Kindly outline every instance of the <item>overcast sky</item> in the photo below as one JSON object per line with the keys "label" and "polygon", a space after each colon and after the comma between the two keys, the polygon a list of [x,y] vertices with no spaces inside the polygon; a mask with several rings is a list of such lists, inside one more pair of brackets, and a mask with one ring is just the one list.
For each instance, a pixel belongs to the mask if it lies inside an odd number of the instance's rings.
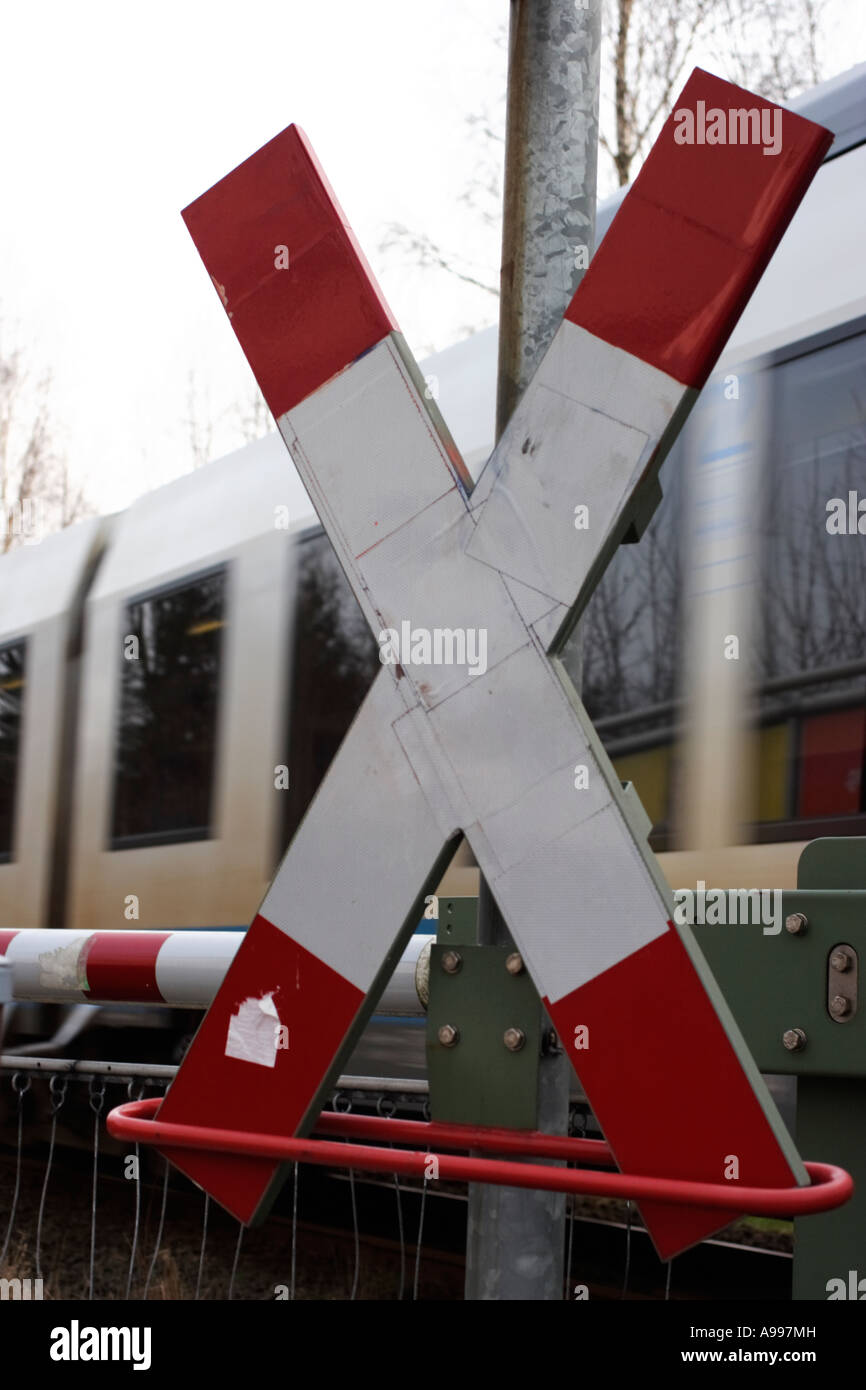
{"label": "overcast sky", "polygon": [[[414,350],[420,356],[461,336],[461,326],[494,321],[495,300],[445,275],[421,272],[378,250],[387,222],[399,221],[467,254],[496,277],[497,231],[486,231],[461,199],[486,153],[471,136],[466,118],[485,110],[501,118],[505,80],[507,0],[329,0],[325,5],[298,0],[153,0],[145,7],[121,3],[0,0],[0,197],[0,343],[21,338],[37,368],[52,368],[54,408],[74,475],[86,479],[97,508],[108,511],[191,466],[183,421],[191,369],[215,417],[250,389],[251,377],[180,217],[180,209],[293,120],[305,128]],[[863,0],[830,0],[835,18],[824,40],[829,75],[865,58]]]}

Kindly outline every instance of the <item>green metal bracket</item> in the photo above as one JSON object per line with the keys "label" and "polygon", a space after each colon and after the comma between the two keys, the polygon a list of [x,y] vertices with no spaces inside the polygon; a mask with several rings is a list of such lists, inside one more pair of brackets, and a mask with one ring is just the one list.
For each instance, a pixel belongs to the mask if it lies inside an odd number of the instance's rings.
{"label": "green metal bracket", "polygon": [[467,945],[474,944],[477,938],[477,920],[478,900],[477,896],[458,897],[442,897],[438,901],[437,943],[448,945]]}
{"label": "green metal bracket", "polygon": [[[836,1211],[795,1221],[794,1299],[866,1298],[866,837],[822,839],[807,845],[798,864],[798,889],[783,893],[777,919],[746,925],[696,925],[695,934],[761,1072],[793,1074],[797,1079],[797,1141],[804,1158],[839,1164],[852,1174],[857,1188],[851,1201]],[[510,948],[476,946],[476,898],[440,898],[437,946],[432,947],[427,1044],[432,1113],[437,1119],[528,1128],[534,1124],[539,1063],[545,1041],[545,1014],[527,973],[510,974],[504,965]],[[521,1050],[510,1053],[503,1040],[508,1028],[521,1028],[526,1040]],[[440,1040],[439,1029],[448,1026],[459,1030],[459,1040],[449,1048]],[[841,972],[832,963],[839,948],[847,948],[851,964]],[[855,1001],[843,1011],[831,1011],[837,991]],[[443,963],[449,952],[460,954],[459,968],[447,969]]]}
{"label": "green metal bracket", "polygon": [[524,1129],[535,1127],[539,1064],[542,1053],[546,1017],[531,978],[512,947],[476,945],[477,898],[440,898],[437,943],[431,950],[427,1035],[427,1056],[431,1111],[436,1120]]}
{"label": "green metal bracket", "polygon": [[[839,1164],[854,1176],[855,1196],[839,1210],[795,1221],[793,1296],[796,1300],[866,1297],[866,1000],[861,996],[866,978],[866,838],[829,838],[812,842],[800,855],[797,890],[782,894],[782,930],[776,935],[765,935],[762,926],[700,926],[695,933],[761,1071],[797,1076],[797,1142],[803,1157]],[[834,1018],[830,1004],[837,992],[854,996],[853,979],[861,995],[855,1007]],[[834,952],[847,946],[850,966],[841,972],[833,968]]]}
{"label": "green metal bracket", "polygon": [[[787,1073],[799,1076],[829,1076],[866,1077],[866,1000],[848,1020],[839,1023],[828,1011],[828,967],[833,950],[843,944],[853,947],[861,963],[861,979],[866,979],[866,875],[864,871],[864,890],[799,888],[782,894],[780,929],[777,935],[765,935],[763,925],[697,925],[694,933],[735,1016],[761,1072]],[[785,928],[785,920],[797,914],[806,917],[806,929],[794,936]],[[794,1029],[804,1034],[798,1050],[790,1050],[783,1040]]]}
{"label": "green metal bracket", "polygon": [[[866,1011],[861,1006],[846,1020],[829,1024],[841,1058],[850,1065],[833,1066],[833,1077],[802,1074],[797,1085],[797,1136],[800,1150],[845,1167],[855,1179],[855,1193],[850,1202],[837,1211],[795,1222],[795,1251],[793,1289],[794,1299],[866,1298],[866,1080]],[[858,983],[863,987],[866,940],[866,891],[866,868],[866,838],[830,838],[813,842],[802,852],[798,867],[798,898],[805,903],[817,891],[832,892],[839,900],[859,897],[860,911],[855,925],[850,900],[839,914],[836,946],[847,942],[858,952],[861,969]],[[858,1070],[855,1055],[858,1042],[861,1061]],[[810,1044],[808,1040],[802,1056],[807,1056]],[[798,909],[809,915],[806,905]]]}

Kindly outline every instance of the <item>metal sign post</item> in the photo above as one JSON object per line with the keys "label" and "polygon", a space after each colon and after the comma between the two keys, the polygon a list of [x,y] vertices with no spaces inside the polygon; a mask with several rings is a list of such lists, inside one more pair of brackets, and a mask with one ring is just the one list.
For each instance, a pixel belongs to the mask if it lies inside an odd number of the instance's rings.
{"label": "metal sign post", "polygon": [[[304,819],[160,1110],[160,1120],[282,1137],[307,1133],[462,832],[469,843],[622,1170],[718,1183],[733,1152],[742,1185],[805,1185],[808,1177],[689,928],[673,924],[670,893],[646,844],[646,822],[626,795],[557,656],[593,587],[655,483],[658,468],[831,142],[824,129],[698,70],[691,76],[476,486],[471,480],[304,136],[291,126],[187,209],[186,222],[369,624],[380,642],[382,669]],[[171,1150],[171,1158],[243,1222],[262,1216],[282,1172],[273,1157]],[[772,159],[756,144],[689,144],[678,115],[751,108],[783,123],[784,158]],[[663,1259],[720,1227],[719,1210],[648,1200],[641,1213]]]}
{"label": "metal sign post", "polygon": [[[511,0],[507,105],[496,435],[499,440],[553,337],[594,250],[597,169],[601,12],[600,0],[588,0],[584,8],[570,0]],[[480,1185],[469,1188],[466,1298],[557,1300],[562,1294],[565,1199],[558,1194]],[[547,1054],[539,1068],[535,1129],[564,1133],[567,1127],[569,1069],[562,1051]],[[478,944],[508,946],[512,940],[490,889],[482,877],[479,896]]]}

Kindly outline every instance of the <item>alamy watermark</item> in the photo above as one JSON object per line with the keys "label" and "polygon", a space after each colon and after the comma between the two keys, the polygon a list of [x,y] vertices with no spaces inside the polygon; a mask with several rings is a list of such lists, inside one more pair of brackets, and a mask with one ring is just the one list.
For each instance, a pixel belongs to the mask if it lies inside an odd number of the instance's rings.
{"label": "alamy watermark", "polygon": [[483,675],[487,669],[487,628],[433,628],[413,628],[409,621],[402,621],[399,632],[394,628],[383,629],[378,635],[379,657],[382,664],[398,664],[402,667],[417,665],[449,665],[466,666],[470,675]]}
{"label": "alamy watermark", "polygon": [[695,112],[688,108],[679,108],[674,113],[674,142],[681,145],[763,145],[763,155],[776,156],[782,151],[782,110],[778,107],[731,108],[727,110],[708,106],[704,100],[697,100]]}
{"label": "alamy watermark", "polygon": [[688,889],[674,890],[674,921],[679,925],[762,925],[764,935],[777,935],[781,932],[783,921],[782,891],[778,889],[707,889],[705,881],[697,880],[696,890]]}

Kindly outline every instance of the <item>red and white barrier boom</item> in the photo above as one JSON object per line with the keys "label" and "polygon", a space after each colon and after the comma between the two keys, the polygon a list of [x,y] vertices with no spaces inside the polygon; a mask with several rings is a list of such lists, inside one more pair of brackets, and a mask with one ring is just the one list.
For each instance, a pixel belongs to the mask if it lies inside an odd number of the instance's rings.
{"label": "red and white barrier boom", "polygon": [[[384,665],[302,824],[158,1114],[160,1120],[275,1136],[306,1135],[462,831],[470,845],[574,1065],[619,1167],[651,1176],[721,1182],[735,1154],[743,1187],[804,1185],[809,1179],[688,927],[673,925],[670,896],[589,719],[555,656],[634,515],[634,497],[654,476],[830,144],[821,128],[697,69],[677,101],[676,111],[765,111],[781,122],[782,145],[678,143],[687,124],[670,117],[587,273],[493,456],[474,487],[304,135],[292,125],[190,206],[184,218],[374,634],[424,631],[429,639],[402,643],[396,663]],[[281,1174],[275,1158],[170,1150],[170,1158],[245,1223],[263,1212]],[[661,1256],[667,1258],[731,1218],[709,1209],[647,1201],[640,1209]],[[435,661],[435,632],[485,633],[485,667]]]}
{"label": "red and white barrier boom", "polygon": [[[79,932],[69,930],[0,930],[0,964],[8,969],[10,980],[9,998],[14,1001],[99,1004],[112,1002],[157,1004],[186,1009],[206,1008],[212,1002],[246,933],[239,931],[160,930]],[[435,939],[432,933],[414,933],[378,1003],[378,1012],[402,1017],[424,1014],[416,983],[417,962],[424,947]]]}

